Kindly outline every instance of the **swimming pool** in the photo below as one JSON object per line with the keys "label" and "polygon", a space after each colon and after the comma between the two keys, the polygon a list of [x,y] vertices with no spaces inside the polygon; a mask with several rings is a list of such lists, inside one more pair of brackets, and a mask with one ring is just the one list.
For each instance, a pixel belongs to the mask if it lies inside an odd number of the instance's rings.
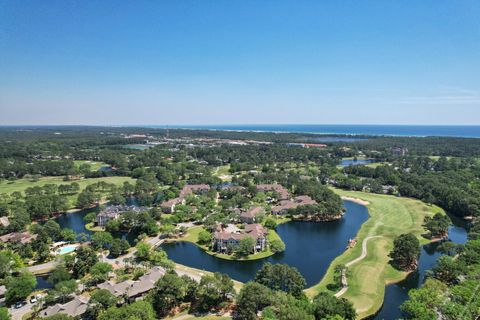
{"label": "swimming pool", "polygon": [[74,245],[70,245],[64,246],[56,250],[56,253],[60,255],[67,254],[72,252],[75,251],[75,250],[78,245],[76,244],[72,244]]}

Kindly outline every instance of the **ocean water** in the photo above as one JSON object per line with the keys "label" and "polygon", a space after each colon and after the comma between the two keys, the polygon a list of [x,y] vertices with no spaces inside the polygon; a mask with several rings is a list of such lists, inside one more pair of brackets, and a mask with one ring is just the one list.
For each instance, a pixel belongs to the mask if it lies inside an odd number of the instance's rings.
{"label": "ocean water", "polygon": [[[168,126],[170,128],[202,129],[217,130],[248,131],[281,132],[329,134],[370,135],[380,136],[384,135],[391,136],[435,136],[480,138],[480,125],[462,126],[454,125],[450,126],[446,125],[324,125],[320,124],[302,125],[289,124],[267,125],[257,125],[186,125]],[[166,128],[167,126],[148,126],[158,128]]]}

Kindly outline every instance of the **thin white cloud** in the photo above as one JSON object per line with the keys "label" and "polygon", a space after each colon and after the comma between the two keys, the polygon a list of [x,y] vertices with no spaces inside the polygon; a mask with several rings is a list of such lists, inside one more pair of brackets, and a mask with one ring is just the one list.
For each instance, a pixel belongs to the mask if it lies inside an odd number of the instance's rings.
{"label": "thin white cloud", "polygon": [[416,105],[440,105],[438,104],[447,105],[476,105],[480,104],[480,96],[472,95],[453,95],[449,96],[425,96],[409,97],[398,100],[397,103],[401,104]]}
{"label": "thin white cloud", "polygon": [[397,103],[403,104],[414,105],[476,105],[480,104],[480,91],[467,88],[451,86],[441,86],[439,92],[433,94],[418,96],[412,96],[398,99]]}

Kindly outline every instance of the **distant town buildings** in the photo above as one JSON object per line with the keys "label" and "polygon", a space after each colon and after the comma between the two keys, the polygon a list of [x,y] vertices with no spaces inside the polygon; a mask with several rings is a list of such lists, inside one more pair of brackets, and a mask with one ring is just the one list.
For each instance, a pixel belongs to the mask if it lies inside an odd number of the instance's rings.
{"label": "distant town buildings", "polygon": [[306,148],[326,148],[327,146],[326,144],[310,143],[287,143],[287,146],[296,146]]}

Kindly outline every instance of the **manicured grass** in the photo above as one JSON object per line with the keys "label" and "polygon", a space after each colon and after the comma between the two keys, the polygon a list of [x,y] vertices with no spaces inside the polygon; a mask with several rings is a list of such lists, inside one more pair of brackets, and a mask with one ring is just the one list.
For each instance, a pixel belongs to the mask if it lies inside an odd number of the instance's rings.
{"label": "manicured grass", "polygon": [[407,273],[396,270],[389,264],[390,260],[388,256],[393,247],[393,241],[398,235],[411,232],[415,234],[423,244],[429,242],[420,235],[426,231],[422,226],[425,216],[430,216],[443,210],[435,206],[430,206],[420,201],[408,198],[403,198],[391,196],[349,191],[335,190],[338,195],[362,199],[369,202],[368,206],[370,217],[362,226],[357,235],[357,245],[353,248],[346,251],[332,262],[326,274],[320,283],[306,290],[308,296],[313,297],[321,291],[326,291],[328,283],[333,283],[333,277],[335,266],[348,263],[361,255],[362,241],[369,236],[382,236],[368,240],[367,248],[367,256],[359,262],[351,266],[348,270],[348,290],[342,297],[352,301],[360,319],[374,314],[382,306],[386,284],[397,282],[405,278]]}
{"label": "manicured grass", "polygon": [[[207,253],[215,257],[226,260],[244,261],[251,260],[256,260],[265,258],[276,254],[268,248],[267,250],[254,254],[249,255],[245,257],[239,258],[235,257],[234,255],[230,255],[218,253],[212,251],[206,246],[198,243],[198,236],[201,231],[206,230],[201,226],[196,226],[187,230],[187,233],[178,241],[185,241],[193,243],[199,247]],[[267,237],[268,241],[273,241],[271,240],[277,239],[283,242],[279,235],[277,234],[275,230],[269,230],[269,233]]]}
{"label": "manicured grass", "polygon": [[41,177],[38,181],[34,181],[30,179],[20,179],[12,181],[5,181],[7,180],[0,181],[0,193],[12,193],[18,191],[23,193],[27,188],[37,186],[43,186],[47,184],[55,184],[59,185],[64,184],[70,184],[76,182],[80,185],[80,189],[83,190],[88,185],[102,181],[115,184],[120,185],[127,181],[134,183],[135,179],[128,177],[116,176],[96,178],[80,179],[79,180],[65,181],[63,180],[63,176],[53,177]]}
{"label": "manicured grass", "polygon": [[190,228],[189,228],[186,233],[181,239],[183,241],[191,242],[197,244],[198,240],[198,237],[200,232],[206,230],[202,227],[204,226],[195,226]]}
{"label": "manicured grass", "polygon": [[91,222],[92,223],[87,223],[85,226],[86,229],[93,232],[100,232],[105,231],[105,228],[100,226],[95,226],[95,223]]}
{"label": "manicured grass", "polygon": [[371,163],[364,165],[367,167],[374,168],[385,165],[388,163],[386,162],[375,162]]}
{"label": "manicured grass", "polygon": [[[80,190],[84,190],[88,185],[96,183],[102,181],[120,186],[127,181],[133,184],[135,183],[135,179],[128,177],[114,176],[109,177],[93,178],[75,180],[69,181],[64,181],[62,177],[41,177],[38,181],[34,181],[30,179],[25,178],[12,181],[0,181],[0,194],[5,193],[10,194],[17,191],[23,194],[26,189],[30,187],[39,186],[43,186],[47,184],[54,184],[58,185],[65,184],[70,184],[74,182],[78,183],[80,187]],[[67,197],[71,206],[75,204],[78,194],[74,195],[68,196]]]}
{"label": "manicured grass", "polygon": [[[205,275],[213,275],[213,272],[198,269],[190,267],[180,264],[176,263],[175,265],[175,269],[179,271],[183,271],[189,275],[195,276],[200,278]],[[234,284],[234,288],[237,293],[240,291],[244,284],[241,282],[236,280],[232,280]]]}
{"label": "manicured grass", "polygon": [[218,177],[223,181],[231,181],[232,177],[229,171],[230,169],[230,165],[226,165],[222,166],[216,167],[214,174],[214,175]]}
{"label": "manicured grass", "polygon": [[91,171],[98,171],[100,168],[105,167],[109,167],[111,166],[106,163],[97,161],[83,160],[74,160],[74,163],[77,168],[78,168],[83,164],[89,164],[91,167]]}

